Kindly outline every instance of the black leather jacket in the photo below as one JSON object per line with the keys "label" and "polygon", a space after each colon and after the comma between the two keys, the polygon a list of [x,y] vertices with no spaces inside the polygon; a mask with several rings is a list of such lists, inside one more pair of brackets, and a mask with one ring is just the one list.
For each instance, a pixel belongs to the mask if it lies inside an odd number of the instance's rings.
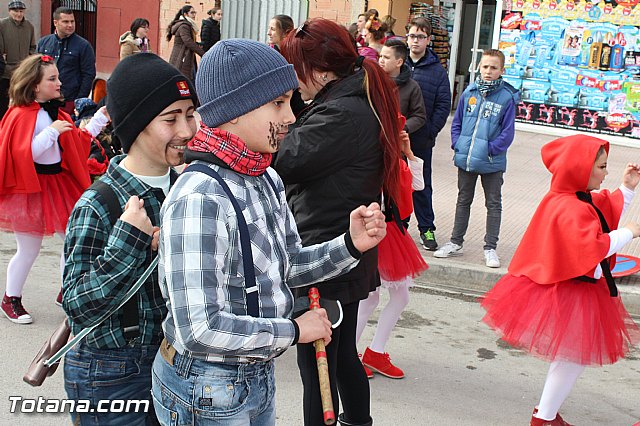
{"label": "black leather jacket", "polygon": [[[350,212],[358,206],[379,202],[383,180],[383,153],[379,138],[380,127],[372,111],[363,88],[363,71],[358,71],[353,75],[329,84],[318,94],[312,104],[298,119],[282,143],[273,165],[282,178],[286,186],[288,203],[294,215],[302,243],[306,246],[330,240],[348,230]],[[343,303],[349,303],[366,298],[379,284],[377,268],[377,249],[371,249],[363,255],[358,266],[348,273],[318,285],[322,297],[339,300]],[[303,289],[299,294],[307,294]]]}

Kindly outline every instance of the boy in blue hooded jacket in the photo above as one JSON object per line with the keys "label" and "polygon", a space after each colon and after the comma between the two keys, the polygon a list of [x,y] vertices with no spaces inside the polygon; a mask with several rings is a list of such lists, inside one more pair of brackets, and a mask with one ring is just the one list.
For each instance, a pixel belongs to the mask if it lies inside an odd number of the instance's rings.
{"label": "boy in blue hooded jacket", "polygon": [[485,197],[487,212],[484,252],[487,267],[500,268],[500,261],[496,251],[501,221],[502,204],[501,199],[501,189],[503,182],[503,175],[506,170],[506,157],[508,148],[513,142],[515,130],[515,108],[519,100],[519,92],[502,79],[505,58],[500,50],[490,49],[484,51],[480,63],[477,78],[464,92],[457,107],[451,128],[454,163],[458,168],[458,194],[454,224],[450,241],[435,252],[433,257],[442,258],[463,254],[463,239],[468,226],[471,204],[473,200],[477,179],[480,175]]}

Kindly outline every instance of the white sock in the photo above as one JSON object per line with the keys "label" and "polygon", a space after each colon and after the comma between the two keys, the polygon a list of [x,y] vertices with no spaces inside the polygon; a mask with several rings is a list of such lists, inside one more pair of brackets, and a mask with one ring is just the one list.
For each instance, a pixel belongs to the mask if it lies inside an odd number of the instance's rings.
{"label": "white sock", "polygon": [[401,314],[409,301],[409,289],[408,285],[413,279],[409,277],[402,280],[401,284],[394,286],[393,285],[388,287],[390,299],[380,314],[375,334],[369,348],[373,351],[380,353],[384,353],[385,346]]}
{"label": "white sock", "polygon": [[7,280],[6,295],[10,297],[21,297],[24,286],[28,275],[39,253],[42,243],[43,237],[35,235],[20,233],[14,233],[14,237],[16,241],[17,247],[16,253],[9,262],[7,269]]}
{"label": "white sock", "polygon": [[358,313],[357,325],[356,332],[356,344],[359,340],[367,324],[369,318],[377,306],[379,302],[379,287],[374,292],[370,292],[368,298],[359,302]]}
{"label": "white sock", "polygon": [[550,365],[538,408],[538,412],[535,417],[546,420],[554,420],[559,410],[575,384],[578,378],[584,370],[586,366],[566,361],[553,361]]}

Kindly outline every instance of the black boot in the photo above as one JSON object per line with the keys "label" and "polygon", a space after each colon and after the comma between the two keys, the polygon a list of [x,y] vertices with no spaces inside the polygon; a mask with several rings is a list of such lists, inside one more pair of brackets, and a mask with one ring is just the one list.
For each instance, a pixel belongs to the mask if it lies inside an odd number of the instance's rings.
{"label": "black boot", "polygon": [[373,425],[373,421],[371,417],[370,416],[368,421],[364,423],[355,423],[345,420],[344,412],[338,416],[338,422],[343,426],[371,426]]}

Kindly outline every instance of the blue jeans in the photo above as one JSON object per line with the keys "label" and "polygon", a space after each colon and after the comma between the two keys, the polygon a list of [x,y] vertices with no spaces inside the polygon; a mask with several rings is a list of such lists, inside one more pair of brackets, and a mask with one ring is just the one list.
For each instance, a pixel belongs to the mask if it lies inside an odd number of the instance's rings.
{"label": "blue jeans", "polygon": [[[66,354],[64,360],[64,371],[65,389],[69,399],[89,401],[91,413],[70,413],[74,424],[89,425],[129,426],[140,425],[156,425],[157,421],[150,397],[151,385],[151,370],[154,359],[160,345],[134,345],[116,349],[94,349],[81,342]],[[147,401],[146,403],[132,404],[122,412],[120,405],[113,404],[114,412],[96,412],[110,406],[100,400],[122,400],[126,401],[135,400]],[[141,408],[145,406],[149,409],[135,412],[137,406]]]}
{"label": "blue jeans", "polygon": [[275,384],[274,361],[251,364],[214,363],[175,354],[174,365],[170,365],[159,352],[153,364],[153,378],[152,395],[158,420],[163,425],[180,425],[271,426],[275,425]]}
{"label": "blue jeans", "polygon": [[435,231],[436,229],[434,221],[435,217],[433,207],[432,196],[433,192],[432,185],[432,155],[433,147],[417,148],[412,148],[414,155],[420,158],[424,161],[423,170],[423,177],[425,186],[423,190],[413,192],[414,212],[417,220],[420,233],[425,233],[428,229]]}

